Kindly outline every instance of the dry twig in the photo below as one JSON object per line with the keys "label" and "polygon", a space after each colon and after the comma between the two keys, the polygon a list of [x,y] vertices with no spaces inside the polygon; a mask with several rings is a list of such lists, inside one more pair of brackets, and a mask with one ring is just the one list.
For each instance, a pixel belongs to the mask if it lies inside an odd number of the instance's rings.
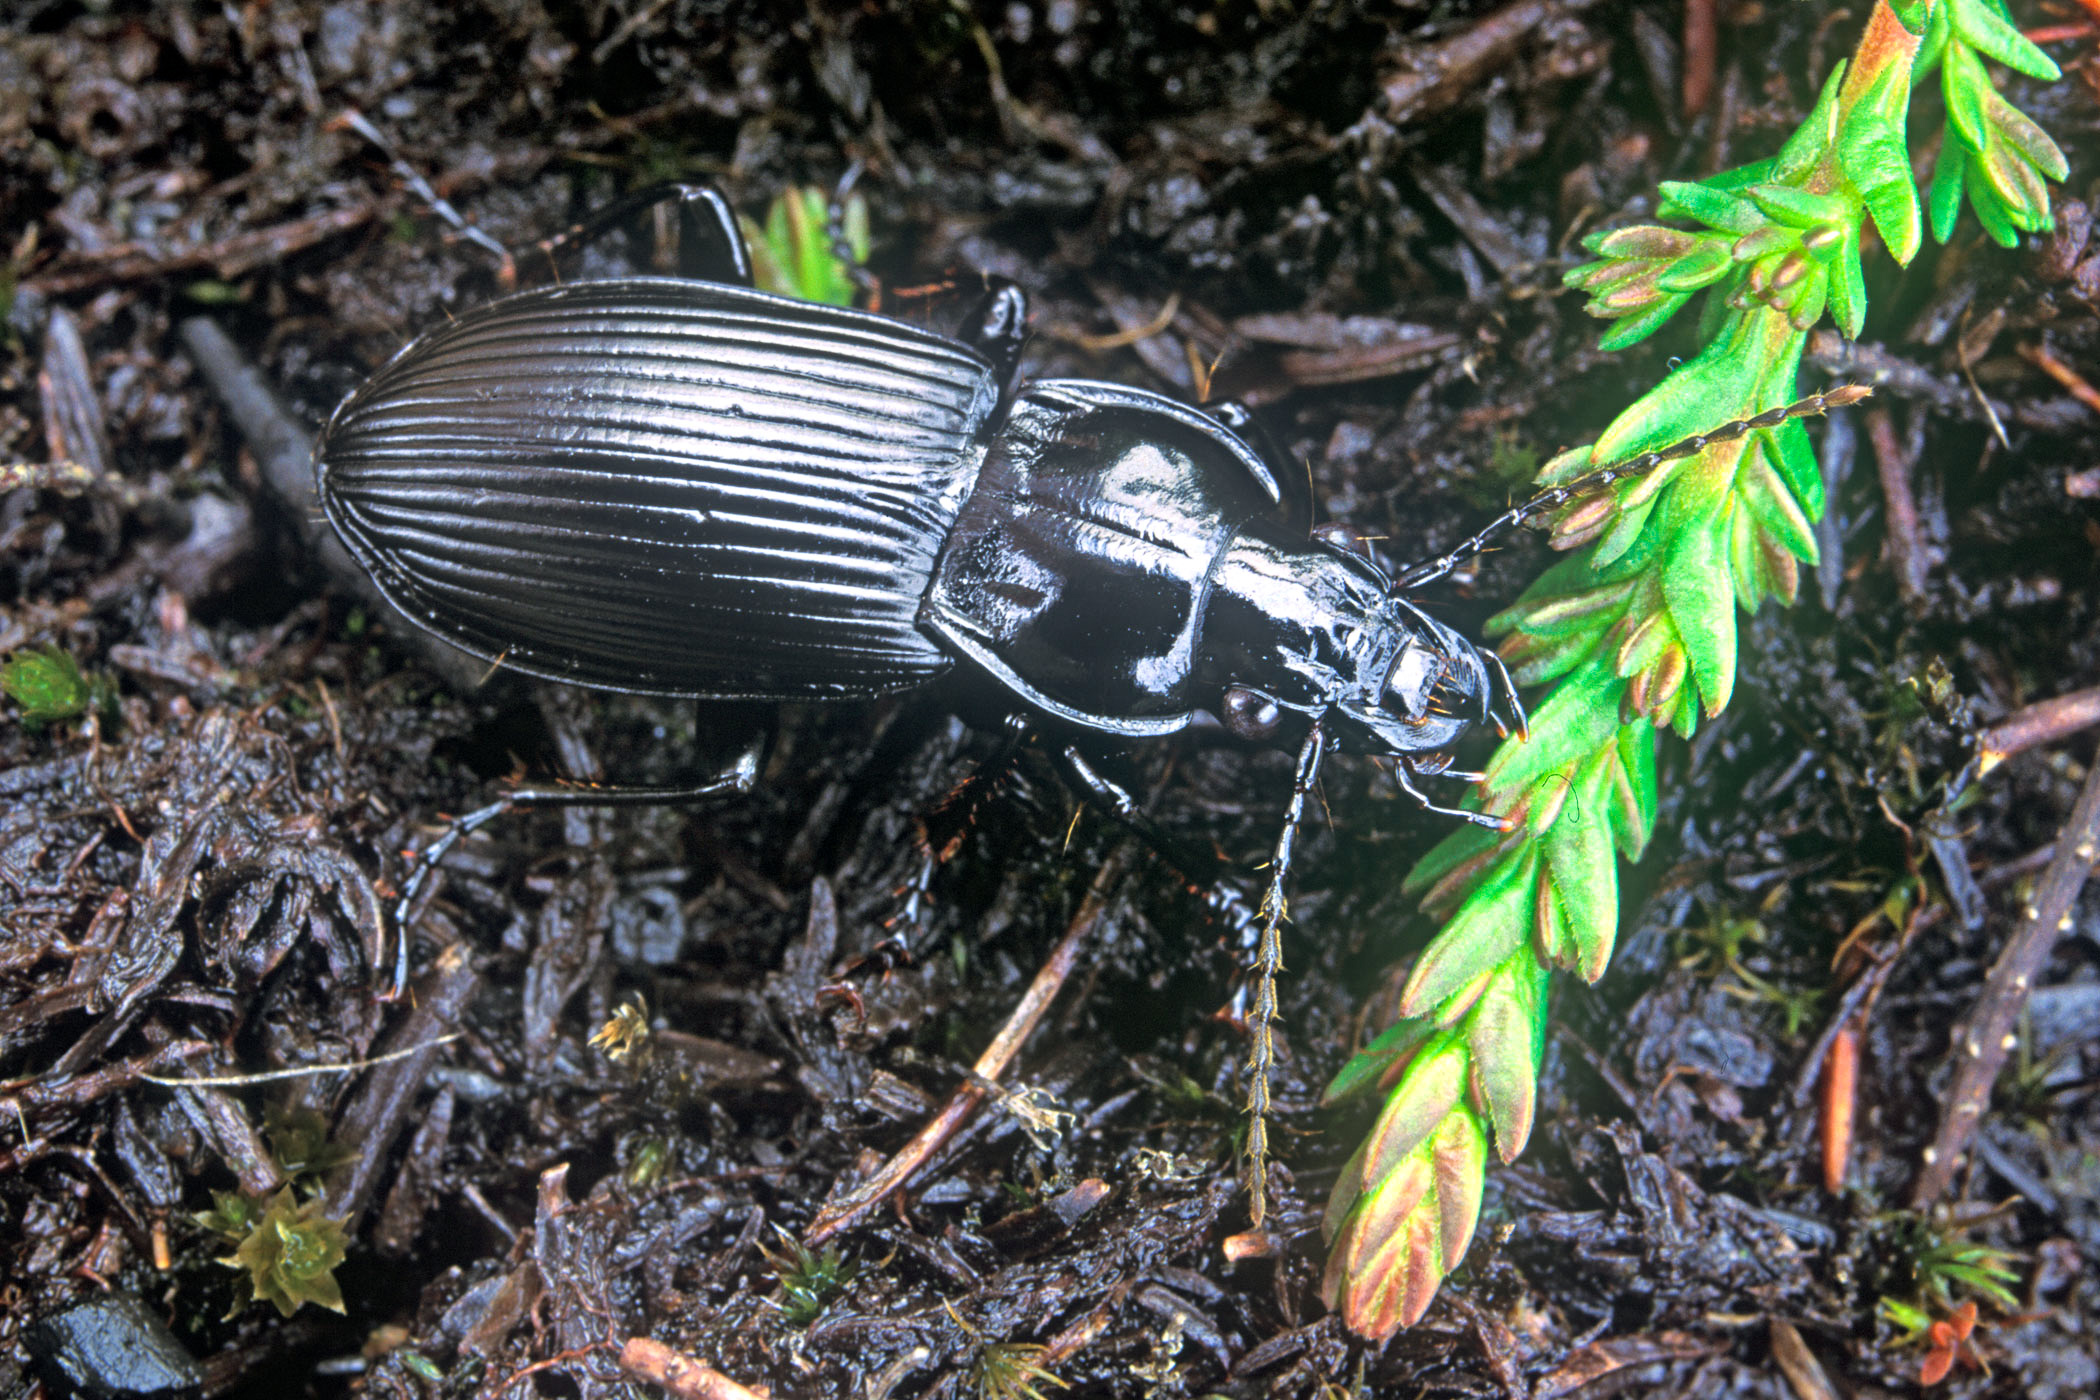
{"label": "dry twig", "polygon": [[2100,763],[2095,763],[2030,902],[2023,908],[2019,924],[1990,972],[1982,997],[1952,1040],[1958,1064],[1945,1115],[1933,1144],[1926,1149],[1910,1202],[1921,1210],[1942,1196],[1989,1100],[1992,1085],[2016,1039],[2013,1029],[2035,983],[2060,937],[2072,927],[2070,911],[2100,852]]}

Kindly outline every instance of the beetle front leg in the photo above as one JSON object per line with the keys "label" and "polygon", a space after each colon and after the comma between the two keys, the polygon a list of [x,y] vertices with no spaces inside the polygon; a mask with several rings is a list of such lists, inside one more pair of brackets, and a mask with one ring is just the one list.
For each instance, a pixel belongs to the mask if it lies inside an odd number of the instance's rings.
{"label": "beetle front leg", "polygon": [[393,980],[383,999],[398,999],[408,980],[412,920],[425,889],[441,862],[465,837],[499,817],[516,810],[542,808],[688,805],[746,795],[755,789],[765,742],[757,739],[722,770],[697,784],[623,787],[523,787],[512,790],[490,804],[452,820],[442,834],[416,856],[394,911],[396,946]]}
{"label": "beetle front leg", "polygon": [[1260,1228],[1266,1217],[1267,1113],[1270,1107],[1269,1076],[1274,1061],[1273,1024],[1277,1017],[1276,982],[1282,968],[1281,924],[1286,916],[1287,885],[1297,834],[1325,752],[1326,736],[1322,720],[1315,719],[1299,752],[1292,793],[1272,858],[1268,883],[1261,906],[1260,940],[1254,963],[1255,997],[1247,1023],[1252,1046],[1247,1064],[1249,1125],[1245,1155],[1250,1196],[1250,1217],[1253,1227]]}
{"label": "beetle front leg", "polygon": [[1155,821],[1127,789],[1099,770],[1075,745],[1066,745],[1060,753],[1067,771],[1082,791],[1100,802],[1109,815],[1144,844],[1201,899],[1211,914],[1233,931],[1242,949],[1253,948],[1257,923],[1242,891],[1224,873],[1225,863],[1217,858],[1196,856]]}
{"label": "beetle front leg", "polygon": [[[1402,790],[1416,801],[1423,809],[1431,814],[1455,818],[1498,831],[1510,830],[1509,819],[1482,812],[1440,806],[1414,784],[1415,771],[1406,757],[1402,755],[1396,763],[1393,770],[1396,781]],[[1478,778],[1485,775],[1451,774],[1455,776]]]}

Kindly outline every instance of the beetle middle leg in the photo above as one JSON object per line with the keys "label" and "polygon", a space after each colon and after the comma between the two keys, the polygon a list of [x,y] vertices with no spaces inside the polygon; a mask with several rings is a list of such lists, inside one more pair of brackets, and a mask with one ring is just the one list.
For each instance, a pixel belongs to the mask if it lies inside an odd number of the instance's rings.
{"label": "beetle middle leg", "polygon": [[518,810],[581,807],[666,806],[708,803],[747,795],[755,789],[764,746],[763,739],[754,741],[722,770],[694,784],[635,786],[532,786],[513,789],[489,804],[452,820],[443,833],[417,854],[394,910],[396,947],[392,982],[385,999],[398,999],[407,983],[412,919],[424,889],[444,858],[468,835],[507,813]]}
{"label": "beetle middle leg", "polygon": [[1003,397],[1011,392],[1026,335],[1028,310],[1026,294],[1020,286],[1004,278],[987,275],[987,290],[964,319],[956,336],[984,356],[991,364],[995,379]]}
{"label": "beetle middle leg", "polygon": [[711,184],[696,182],[662,182],[629,192],[590,212],[585,218],[563,231],[533,245],[552,268],[562,251],[587,244],[643,212],[674,202],[679,223],[677,242],[677,274],[682,277],[749,287],[753,282],[752,261],[734,210],[720,190]]}
{"label": "beetle middle leg", "polygon": [[987,804],[1001,791],[1031,732],[1027,718],[1016,713],[1007,715],[1001,726],[1001,743],[993,753],[974,766],[931,811],[925,813],[917,822],[924,858],[904,888],[905,904],[901,917],[908,928],[917,931],[935,868],[953,856]]}

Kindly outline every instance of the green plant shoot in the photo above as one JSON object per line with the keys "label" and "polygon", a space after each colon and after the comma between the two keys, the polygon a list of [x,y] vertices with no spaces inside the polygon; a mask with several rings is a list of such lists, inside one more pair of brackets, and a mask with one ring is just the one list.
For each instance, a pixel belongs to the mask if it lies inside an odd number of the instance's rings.
{"label": "green plant shoot", "polygon": [[[780,194],[770,205],[763,225],[744,217],[740,220],[752,259],[755,286],[779,294],[835,306],[852,306],[857,289],[851,272],[867,259],[870,244],[866,201],[856,195],[844,200],[841,222],[846,248],[834,248],[831,236],[828,195],[814,187],[797,187]],[[840,256],[841,252],[850,253],[851,262]]]}
{"label": "green plant shoot", "polygon": [[[1406,882],[1442,926],[1415,963],[1402,995],[1402,1020],[1358,1054],[1327,1090],[1330,1102],[1379,1088],[1387,1097],[1371,1134],[1343,1170],[1328,1207],[1326,1296],[1354,1332],[1380,1340],[1419,1318],[1472,1239],[1490,1147],[1506,1162],[1519,1155],[1532,1128],[1552,967],[1597,979],[1610,959],[1619,919],[1618,859],[1638,860],[1655,827],[1658,730],[1687,736],[1726,707],[1737,679],[1737,611],[1795,598],[1801,565],[1817,560],[1814,524],[1824,509],[1821,475],[1805,427],[1795,419],[1699,450],[1563,508],[1553,523],[1553,545],[1570,553],[1489,624],[1520,685],[1551,686],[1524,741],[1504,742],[1468,802],[1509,820],[1508,831],[1462,828],[1429,852]],[[1916,256],[1925,225],[1904,128],[1914,78],[1938,64],[1949,114],[1928,199],[1934,236],[1947,238],[1964,202],[2000,244],[2050,224],[2047,183],[2068,173],[2056,144],[1995,91],[1987,61],[2050,79],[2058,69],[2014,28],[2000,0],[1878,0],[1854,55],[1830,76],[1806,122],[1772,158],[1697,182],[1664,184],[1658,215],[1687,227],[1643,225],[1592,235],[1584,245],[1596,258],[1565,277],[1612,326],[1602,344],[1617,350],[1647,337],[1702,291],[1704,347],[1616,420],[1593,446],[1559,455],[1538,474],[1547,487],[1793,402],[1806,335],[1827,315],[1851,338],[1866,319],[1861,240],[1869,222],[1898,263]]]}

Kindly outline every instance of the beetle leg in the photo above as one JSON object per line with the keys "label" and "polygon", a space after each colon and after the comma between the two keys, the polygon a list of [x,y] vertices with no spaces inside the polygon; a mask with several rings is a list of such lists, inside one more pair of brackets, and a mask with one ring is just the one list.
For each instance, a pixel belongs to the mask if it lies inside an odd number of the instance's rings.
{"label": "beetle leg", "polygon": [[392,984],[384,999],[398,999],[408,979],[412,919],[423,892],[442,861],[463,838],[510,811],[529,808],[663,806],[699,803],[748,794],[755,788],[763,749],[763,742],[755,742],[722,771],[697,784],[677,786],[594,787],[523,787],[510,791],[492,803],[451,821],[444,832],[416,856],[394,911],[396,946]]}
{"label": "beetle leg", "polygon": [[1003,398],[1011,393],[1027,331],[1028,307],[1026,294],[1021,287],[1005,278],[987,276],[987,290],[967,315],[958,329],[957,337],[984,356],[990,363]]}
{"label": "beetle leg", "polygon": [[678,214],[678,274],[683,277],[749,287],[753,281],[751,258],[735,213],[725,196],[710,183],[666,182],[644,187],[609,202],[559,234],[539,241],[535,247],[552,268],[558,256],[570,248],[582,246],[645,211],[675,201]]}
{"label": "beetle leg", "polygon": [[1082,790],[1101,804],[1108,814],[1152,851],[1154,855],[1200,897],[1210,913],[1234,933],[1241,948],[1250,950],[1256,943],[1256,920],[1243,892],[1223,873],[1224,863],[1215,857],[1197,855],[1169,834],[1144,809],[1128,789],[1099,770],[1075,745],[1066,745],[1061,752],[1067,770]]}
{"label": "beetle leg", "polygon": [[516,260],[507,247],[484,230],[466,220],[420,173],[403,158],[385,135],[355,108],[347,108],[338,117],[335,124],[353,130],[377,148],[388,160],[395,174],[434,212],[464,238],[492,254],[498,261],[498,277],[506,288],[516,285]]}
{"label": "beetle leg", "polygon": [[1268,1081],[1274,1058],[1273,1025],[1277,1015],[1276,980],[1282,969],[1281,923],[1286,916],[1286,887],[1294,854],[1295,840],[1310,795],[1316,783],[1327,743],[1322,721],[1315,717],[1299,753],[1292,791],[1271,861],[1268,884],[1262,901],[1260,939],[1254,963],[1255,993],[1247,1020],[1252,1046],[1247,1064],[1249,1125],[1245,1153],[1252,1225],[1259,1229],[1266,1216],[1266,1172],[1268,1152],[1266,1117],[1270,1104]]}
{"label": "beetle leg", "polygon": [[1506,819],[1486,813],[1440,806],[1433,802],[1413,781],[1414,772],[1404,756],[1393,767],[1394,776],[1402,790],[1415,800],[1424,810],[1432,814],[1456,818],[1499,831],[1508,829]]}

